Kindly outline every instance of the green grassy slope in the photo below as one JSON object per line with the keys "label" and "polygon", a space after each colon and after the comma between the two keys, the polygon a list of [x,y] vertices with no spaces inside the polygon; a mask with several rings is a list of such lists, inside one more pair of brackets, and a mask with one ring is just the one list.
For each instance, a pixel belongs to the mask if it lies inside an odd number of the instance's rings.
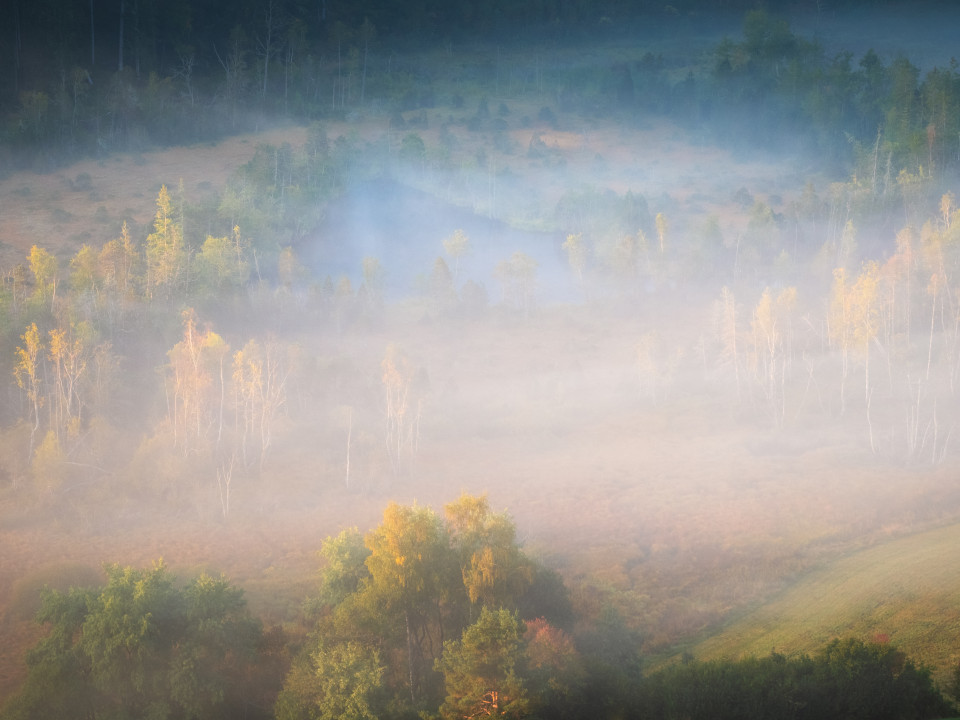
{"label": "green grassy slope", "polygon": [[732,658],[767,655],[773,650],[787,654],[814,653],[834,637],[856,636],[868,640],[889,637],[889,641],[917,661],[931,667],[939,684],[943,687],[960,658],[960,523],[895,540],[852,554],[811,573],[770,602],[737,618],[717,633],[691,647],[692,654],[699,659]]}

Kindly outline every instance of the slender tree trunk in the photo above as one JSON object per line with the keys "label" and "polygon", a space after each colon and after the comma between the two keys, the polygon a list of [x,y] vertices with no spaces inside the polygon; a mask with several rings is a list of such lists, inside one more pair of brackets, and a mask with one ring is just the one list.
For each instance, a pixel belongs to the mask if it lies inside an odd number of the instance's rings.
{"label": "slender tree trunk", "polygon": [[841,371],[840,398],[841,403],[840,414],[841,416],[845,415],[845,389],[848,370],[848,353],[845,340],[843,340],[844,346],[841,351],[841,362],[842,366]]}
{"label": "slender tree trunk", "polygon": [[34,413],[34,423],[31,429],[29,451],[29,456],[32,460],[34,449],[36,445],[35,440],[36,435],[40,427],[38,391],[35,386],[32,393],[32,398]]}
{"label": "slender tree trunk", "polygon": [[268,83],[269,64],[271,51],[272,21],[273,3],[269,2],[267,7],[266,24],[266,41],[264,45],[264,64],[262,93],[262,99],[266,98]]}
{"label": "slender tree trunk", "polygon": [[15,97],[19,97],[21,68],[21,54],[22,50],[20,13],[18,0],[13,0],[13,8],[14,40],[13,44],[14,54],[14,89]]}
{"label": "slender tree trunk", "polygon": [[91,55],[91,72],[95,67],[95,33],[94,10],[94,0],[90,0],[90,11]]}
{"label": "slender tree trunk", "polygon": [[411,702],[416,703],[414,684],[413,649],[409,611],[408,609],[405,613],[406,636],[408,659],[408,678],[410,689],[410,696]]}
{"label": "slender tree trunk", "polygon": [[137,79],[140,80],[141,70],[141,46],[142,40],[140,30],[139,0],[135,0],[134,5],[134,15],[135,55],[135,71]]}
{"label": "slender tree trunk", "polygon": [[[361,108],[364,104],[365,96],[365,81],[367,70],[367,64],[371,30],[365,27],[361,28],[361,32],[364,32],[364,48],[361,81],[361,93],[360,102]],[[366,26],[367,22],[365,21],[364,25]]]}
{"label": "slender tree trunk", "polygon": [[120,0],[120,11],[118,37],[118,72],[122,72],[124,65],[124,56],[123,52],[124,48],[124,0]]}
{"label": "slender tree trunk", "polygon": [[938,288],[935,280],[934,279],[931,306],[931,318],[929,339],[928,346],[928,358],[926,370],[926,380],[929,380],[932,360],[932,354],[934,331],[935,327],[936,307],[937,294]]}
{"label": "slender tree trunk", "polygon": [[225,385],[223,369],[223,355],[221,355],[220,360],[220,387],[221,385],[219,416],[217,443],[218,449],[221,441],[224,419],[225,395]]}
{"label": "slender tree trunk", "polygon": [[346,463],[345,484],[348,488],[350,484],[350,462],[351,448],[352,426],[352,409],[350,407],[348,419],[348,431],[346,449]]}
{"label": "slender tree trunk", "polygon": [[870,340],[868,338],[865,344],[865,399],[869,399],[870,395]]}

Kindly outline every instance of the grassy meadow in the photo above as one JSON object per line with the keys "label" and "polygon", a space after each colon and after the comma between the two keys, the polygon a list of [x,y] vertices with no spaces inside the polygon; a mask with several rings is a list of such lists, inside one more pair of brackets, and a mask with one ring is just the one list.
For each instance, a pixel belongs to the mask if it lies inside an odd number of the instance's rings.
{"label": "grassy meadow", "polygon": [[701,659],[757,657],[773,651],[789,655],[814,652],[833,638],[852,636],[891,643],[928,667],[935,668],[938,681],[945,686],[960,658],[956,640],[960,633],[960,572],[955,559],[960,538],[960,525],[953,524],[883,542],[822,564],[761,605],[740,611],[719,629],[690,644],[688,652]]}

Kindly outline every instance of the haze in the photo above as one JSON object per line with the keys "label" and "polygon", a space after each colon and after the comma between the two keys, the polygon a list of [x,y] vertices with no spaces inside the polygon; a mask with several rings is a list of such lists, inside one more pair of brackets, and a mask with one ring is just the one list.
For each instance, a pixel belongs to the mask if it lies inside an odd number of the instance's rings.
{"label": "haze", "polygon": [[[952,4],[798,2],[752,15],[763,26],[758,46],[744,35],[752,3],[682,3],[629,13],[610,2],[586,23],[462,24],[431,14],[427,29],[408,28],[371,3],[372,34],[358,10],[330,7],[331,21],[291,6],[276,27],[236,10],[245,39],[218,24],[214,7],[195,7],[191,32],[159,28],[150,43],[135,45],[128,16],[124,69],[117,69],[117,11],[96,0],[92,49],[88,11],[65,10],[63,54],[39,36],[49,22],[20,4],[16,39],[5,29],[3,58],[18,57],[0,88],[5,126],[0,169],[0,701],[15,692],[24,678],[23,653],[37,638],[38,587],[99,583],[102,563],[143,566],[160,557],[178,573],[223,572],[241,587],[265,626],[297,623],[304,596],[316,586],[320,543],[346,527],[372,528],[389,501],[440,508],[466,491],[510,512],[525,550],[562,575],[578,613],[612,606],[637,637],[651,666],[677,655],[844,557],[955,523],[960,513],[960,177],[960,93],[952,31],[960,20]],[[935,649],[921,639],[913,649],[943,682],[957,663],[957,647]],[[897,633],[877,614],[840,621],[860,633]],[[168,264],[162,233],[180,233],[182,243]],[[29,359],[31,326],[42,348]],[[955,590],[951,575],[930,591]]]}

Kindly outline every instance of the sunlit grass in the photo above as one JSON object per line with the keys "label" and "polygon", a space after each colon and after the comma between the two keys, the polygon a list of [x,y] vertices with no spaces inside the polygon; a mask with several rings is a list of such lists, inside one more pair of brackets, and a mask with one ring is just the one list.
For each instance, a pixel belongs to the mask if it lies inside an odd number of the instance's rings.
{"label": "sunlit grass", "polygon": [[720,632],[694,645],[689,652],[701,659],[763,656],[774,650],[788,655],[815,652],[833,638],[850,636],[890,642],[917,661],[933,668],[936,679],[943,685],[960,656],[960,566],[956,562],[960,536],[960,525],[956,524],[888,542],[845,557],[810,573],[775,599],[735,619]]}

